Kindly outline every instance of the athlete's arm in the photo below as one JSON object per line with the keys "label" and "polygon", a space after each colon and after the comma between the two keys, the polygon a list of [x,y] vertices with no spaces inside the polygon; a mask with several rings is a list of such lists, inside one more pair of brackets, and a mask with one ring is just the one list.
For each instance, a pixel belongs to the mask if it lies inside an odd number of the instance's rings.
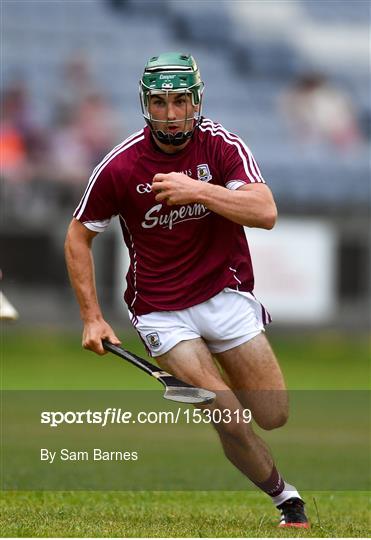
{"label": "athlete's arm", "polygon": [[216,185],[199,182],[202,184],[198,201],[205,205],[209,209],[241,225],[252,227],[267,229],[273,229],[277,218],[277,208],[271,191],[266,184],[259,183],[253,184],[246,184],[236,190],[232,190]]}
{"label": "athlete's arm", "polygon": [[256,183],[246,184],[235,190],[231,190],[224,187],[192,179],[182,173],[170,173],[168,174],[156,174],[153,179],[152,188],[156,195],[156,200],[165,202],[169,205],[197,203],[201,203],[210,210],[228,219],[241,225],[266,229],[272,229],[276,221],[277,215],[277,210],[271,190],[264,183]]}
{"label": "athlete's arm", "polygon": [[84,326],[82,343],[84,348],[91,350],[96,353],[102,355],[106,353],[102,345],[102,339],[105,338],[115,344],[121,344],[110,325],[104,319],[98,302],[94,272],[94,265],[91,247],[92,247],[92,242],[97,233],[89,230],[81,223],[77,220],[73,219],[70,224],[68,230],[65,243],[65,254],[67,267],[71,283],[76,295],[80,308],[80,313]]}

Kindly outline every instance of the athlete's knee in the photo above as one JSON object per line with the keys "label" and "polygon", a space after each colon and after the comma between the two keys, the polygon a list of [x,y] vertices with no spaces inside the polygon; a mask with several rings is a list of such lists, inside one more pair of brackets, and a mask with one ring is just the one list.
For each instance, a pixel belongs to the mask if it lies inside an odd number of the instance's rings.
{"label": "athlete's knee", "polygon": [[256,422],[262,429],[267,430],[271,430],[279,428],[283,426],[287,423],[289,415],[287,409],[282,409],[282,410],[274,412],[268,415],[265,415],[261,417],[256,417],[254,418]]}

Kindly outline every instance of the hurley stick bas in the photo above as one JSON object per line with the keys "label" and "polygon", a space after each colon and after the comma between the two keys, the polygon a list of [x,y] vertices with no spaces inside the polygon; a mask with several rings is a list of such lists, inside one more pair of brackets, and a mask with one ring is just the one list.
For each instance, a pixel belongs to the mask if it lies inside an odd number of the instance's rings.
{"label": "hurley stick bas", "polygon": [[192,404],[203,403],[210,403],[216,398],[215,393],[202,388],[196,387],[182,381],[144,359],[104,339],[102,342],[104,349],[116,355],[134,365],[148,374],[161,382],[165,388],[164,398],[170,400],[179,402]]}

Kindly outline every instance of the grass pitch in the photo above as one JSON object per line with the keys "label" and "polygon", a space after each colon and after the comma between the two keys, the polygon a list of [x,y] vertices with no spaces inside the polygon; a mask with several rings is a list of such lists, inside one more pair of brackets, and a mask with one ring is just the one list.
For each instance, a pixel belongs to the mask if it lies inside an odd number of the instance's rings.
{"label": "grass pitch", "polygon": [[13,537],[260,537],[369,537],[368,495],[364,493],[325,493],[315,494],[319,514],[318,518],[312,498],[314,494],[305,493],[308,513],[311,519],[311,530],[277,529],[278,513],[263,494],[221,491],[217,492],[81,492],[53,492],[8,493],[2,503],[2,529],[4,536]]}
{"label": "grass pitch", "polygon": [[[14,327],[3,328],[1,369],[3,389],[89,389],[159,389],[159,383],[136,368],[109,354],[102,357],[81,349],[81,336],[77,334],[66,334],[55,331],[19,331]],[[367,336],[357,336],[349,337],[330,332],[321,334],[295,335],[286,337],[268,336],[280,362],[289,390],[300,389],[330,390],[352,389],[368,389],[369,371],[370,343]],[[146,358],[146,353],[139,339],[130,334],[122,336],[122,346]]]}
{"label": "grass pitch", "polygon": [[[149,491],[127,492],[50,492],[2,492],[0,524],[3,536],[12,537],[332,537],[369,537],[370,522],[368,493],[359,491],[335,492],[303,492],[312,526],[310,530],[277,529],[278,513],[264,494],[248,491],[177,491],[159,492]],[[156,389],[161,392],[160,385],[131,366],[125,364],[111,355],[99,357],[80,349],[80,336],[46,332],[30,333],[13,328],[5,333],[2,346],[2,387],[8,389]],[[290,389],[347,389],[358,390],[367,388],[369,369],[369,343],[367,338],[349,338],[335,334],[303,336],[291,339],[275,338],[271,340],[281,362]],[[142,355],[143,349],[136,339],[124,340],[124,346]],[[316,455],[307,468],[315,471],[320,463],[321,456]],[[295,456],[295,447],[292,442],[287,447],[287,452]],[[313,496],[317,503],[319,516],[314,505]],[[334,463],[339,458],[335,452],[333,457]],[[276,435],[272,431],[272,442]]]}

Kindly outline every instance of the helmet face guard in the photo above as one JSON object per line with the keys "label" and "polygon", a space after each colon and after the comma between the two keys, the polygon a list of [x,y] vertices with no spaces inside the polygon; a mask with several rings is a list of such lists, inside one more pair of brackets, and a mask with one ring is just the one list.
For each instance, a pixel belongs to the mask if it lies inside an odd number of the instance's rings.
{"label": "helmet face guard", "polygon": [[[182,145],[186,140],[190,139],[196,127],[201,121],[202,98],[204,85],[201,79],[197,64],[191,55],[185,55],[178,53],[165,53],[156,57],[152,57],[147,63],[141,80],[139,84],[140,101],[143,115],[154,136],[163,144],[178,146]],[[191,113],[186,110],[183,130],[173,134],[167,132],[166,128],[173,123],[179,123],[179,120],[174,121],[168,120],[158,120],[153,118],[149,110],[151,96],[158,95],[164,96],[167,102],[170,93],[179,93],[191,96],[192,107],[198,106],[198,110]],[[158,129],[157,126],[164,123],[164,129]],[[186,129],[190,122],[192,122],[192,129]],[[156,122],[156,128],[153,126]]]}

